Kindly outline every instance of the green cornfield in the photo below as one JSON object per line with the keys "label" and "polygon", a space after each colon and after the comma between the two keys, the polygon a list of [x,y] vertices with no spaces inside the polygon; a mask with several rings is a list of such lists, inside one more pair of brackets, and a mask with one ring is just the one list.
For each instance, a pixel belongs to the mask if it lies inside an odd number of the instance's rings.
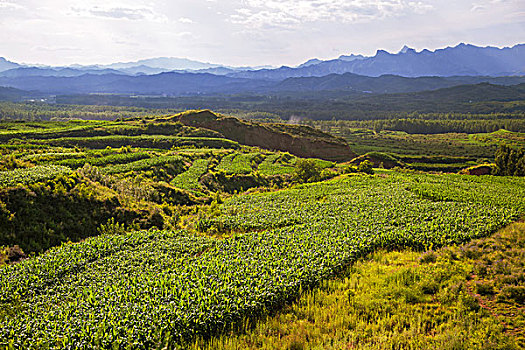
{"label": "green cornfield", "polygon": [[405,174],[386,172],[380,176],[354,175],[320,183],[300,185],[282,191],[234,196],[219,205],[215,214],[200,218],[207,224],[201,226],[229,232],[228,238],[216,239],[184,231],[140,231],[94,237],[76,244],[64,244],[36,257],[0,269],[0,346],[5,348],[32,349],[61,348],[183,348],[197,337],[208,337],[227,330],[249,318],[265,315],[299,296],[301,292],[336,274],[360,257],[378,249],[411,248],[420,250],[462,242],[487,235],[518,218],[525,212],[525,181],[519,178]]}

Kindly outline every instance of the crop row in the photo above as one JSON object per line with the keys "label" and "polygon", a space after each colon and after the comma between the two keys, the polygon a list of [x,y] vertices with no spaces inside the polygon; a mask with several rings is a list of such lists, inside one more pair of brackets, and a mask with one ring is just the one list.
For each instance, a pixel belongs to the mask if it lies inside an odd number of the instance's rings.
{"label": "crop row", "polygon": [[258,172],[262,175],[280,175],[289,174],[293,173],[294,169],[293,165],[295,162],[295,157],[283,157],[282,154],[277,153],[275,154],[269,155],[259,164],[258,168]]}
{"label": "crop row", "polygon": [[66,159],[56,162],[56,164],[61,165],[67,166],[73,168],[77,168],[81,167],[87,163],[94,166],[104,166],[112,164],[116,164],[127,163],[137,161],[143,159],[150,158],[151,156],[148,152],[134,152],[132,153],[117,153],[111,154],[104,156],[99,157],[91,156],[83,157],[85,158]]}
{"label": "crop row", "polygon": [[30,128],[13,130],[4,130],[0,131],[0,142],[6,142],[11,139],[15,138],[32,139],[37,139],[54,138],[66,136],[84,135],[89,132],[94,132],[96,127],[105,124],[98,122],[87,122],[90,124],[76,126],[66,125],[44,128],[40,128],[34,129]]}
{"label": "crop row", "polygon": [[102,169],[102,172],[109,174],[124,173],[132,171],[138,171],[150,169],[157,166],[170,164],[175,165],[179,168],[182,168],[183,164],[183,158],[180,156],[160,156],[156,157],[143,159],[128,163],[123,164],[119,164],[108,166]]}
{"label": "crop row", "polygon": [[50,165],[45,166],[37,166],[30,168],[17,169],[6,171],[0,171],[0,188],[14,186],[20,184],[27,185],[36,182],[54,178],[59,175],[72,172],[70,168],[62,166]]}
{"label": "crop row", "polygon": [[174,147],[183,147],[192,146],[202,148],[206,147],[213,148],[239,148],[238,143],[227,139],[218,138],[194,137],[182,137],[155,135],[143,135],[141,136],[108,136],[86,137],[64,137],[56,139],[34,140],[35,143],[45,144],[57,146],[70,147],[74,146],[91,148],[102,148],[111,147],[116,148],[130,146],[139,148],[170,149]]}
{"label": "crop row", "polygon": [[[365,180],[359,175],[352,181],[353,189],[340,185],[338,181],[328,182],[324,185],[314,184],[301,185],[291,189],[248,196],[237,196],[226,201],[221,207],[222,216],[203,219],[202,227],[213,227],[225,231],[242,232],[307,224],[313,222],[328,222],[345,217],[346,213],[356,211],[374,221],[373,225],[393,232],[401,228],[406,230],[413,226],[444,219],[451,220],[459,215],[453,211],[460,207],[474,208],[489,207],[495,211],[510,207],[515,215],[519,212],[525,213],[525,182],[518,178],[482,177],[484,178],[455,175],[440,176],[422,175],[398,175],[392,174],[385,179]],[[458,231],[451,231],[448,238],[444,231],[439,234],[443,244],[459,240],[463,234]],[[358,220],[350,223],[357,227]],[[436,237],[427,237],[435,242]],[[384,208],[378,213],[379,207]]]}
{"label": "crop row", "polygon": [[190,190],[196,190],[200,189],[199,179],[207,172],[210,161],[209,159],[196,159],[192,164],[185,172],[180,174],[176,176],[172,182],[172,185],[183,189]]}
{"label": "crop row", "polygon": [[234,229],[240,227],[252,232],[220,240],[193,236],[183,232],[141,232],[96,237],[77,244],[69,244],[40,256],[0,270],[0,345],[19,348],[144,348],[181,346],[197,335],[208,336],[227,329],[232,323],[263,314],[296,297],[301,291],[332,275],[357,258],[378,248],[410,247],[421,248],[459,242],[490,233],[525,213],[525,185],[522,179],[507,181],[492,178],[440,177],[392,174],[387,177],[355,176],[323,183],[304,185],[284,191],[233,197],[218,208],[222,214],[208,219],[210,224]]}
{"label": "crop row", "polygon": [[39,153],[29,154],[20,158],[23,160],[27,160],[33,162],[31,163],[39,164],[70,159],[76,159],[85,157],[87,155],[83,152],[49,152],[45,153]]}
{"label": "crop row", "polygon": [[226,156],[222,158],[218,166],[217,165],[217,170],[221,170],[229,174],[248,174],[252,172],[256,168],[258,163],[263,160],[263,154],[256,152],[252,153],[234,153]]}

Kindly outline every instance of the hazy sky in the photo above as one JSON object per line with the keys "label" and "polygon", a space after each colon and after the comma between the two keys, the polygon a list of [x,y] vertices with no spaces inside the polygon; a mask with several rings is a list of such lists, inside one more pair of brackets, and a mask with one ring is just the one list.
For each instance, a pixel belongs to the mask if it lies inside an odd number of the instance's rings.
{"label": "hazy sky", "polygon": [[434,49],[466,42],[478,45],[509,46],[525,41],[525,0],[285,0],[89,0],[0,0],[0,55],[16,62],[51,64],[55,65],[105,63],[161,56],[190,58],[202,61],[232,65],[294,65],[314,57],[325,59],[351,53],[371,55],[378,49],[397,51],[406,44],[419,50],[425,48]]}

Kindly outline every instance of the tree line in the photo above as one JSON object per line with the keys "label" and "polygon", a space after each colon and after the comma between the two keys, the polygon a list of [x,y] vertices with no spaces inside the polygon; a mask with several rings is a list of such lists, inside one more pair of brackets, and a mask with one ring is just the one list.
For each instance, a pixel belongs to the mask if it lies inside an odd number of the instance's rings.
{"label": "tree line", "polygon": [[515,132],[525,132],[525,120],[521,119],[480,119],[472,119],[450,120],[448,119],[436,120],[412,119],[405,118],[395,119],[356,122],[354,126],[372,129],[378,132],[383,130],[402,131],[412,134],[430,134],[453,133],[488,133],[503,129]]}

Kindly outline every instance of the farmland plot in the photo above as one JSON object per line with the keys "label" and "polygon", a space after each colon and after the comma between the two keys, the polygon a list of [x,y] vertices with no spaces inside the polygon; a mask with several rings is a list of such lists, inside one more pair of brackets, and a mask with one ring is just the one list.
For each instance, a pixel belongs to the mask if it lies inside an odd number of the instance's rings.
{"label": "farmland plot", "polygon": [[142,231],[116,235],[104,235],[53,249],[38,257],[0,269],[0,345],[15,348],[93,348],[182,347],[197,336],[207,337],[229,329],[232,324],[267,313],[294,299],[304,290],[337,273],[358,258],[379,248],[411,247],[419,250],[459,242],[486,235],[520,217],[525,211],[525,185],[523,180],[488,177],[478,178],[444,175],[437,176],[388,173],[387,177],[353,176],[321,183],[302,185],[284,191],[233,197],[219,206],[217,213],[202,217],[201,228],[228,231],[232,236],[221,240],[199,236],[183,231]]}

